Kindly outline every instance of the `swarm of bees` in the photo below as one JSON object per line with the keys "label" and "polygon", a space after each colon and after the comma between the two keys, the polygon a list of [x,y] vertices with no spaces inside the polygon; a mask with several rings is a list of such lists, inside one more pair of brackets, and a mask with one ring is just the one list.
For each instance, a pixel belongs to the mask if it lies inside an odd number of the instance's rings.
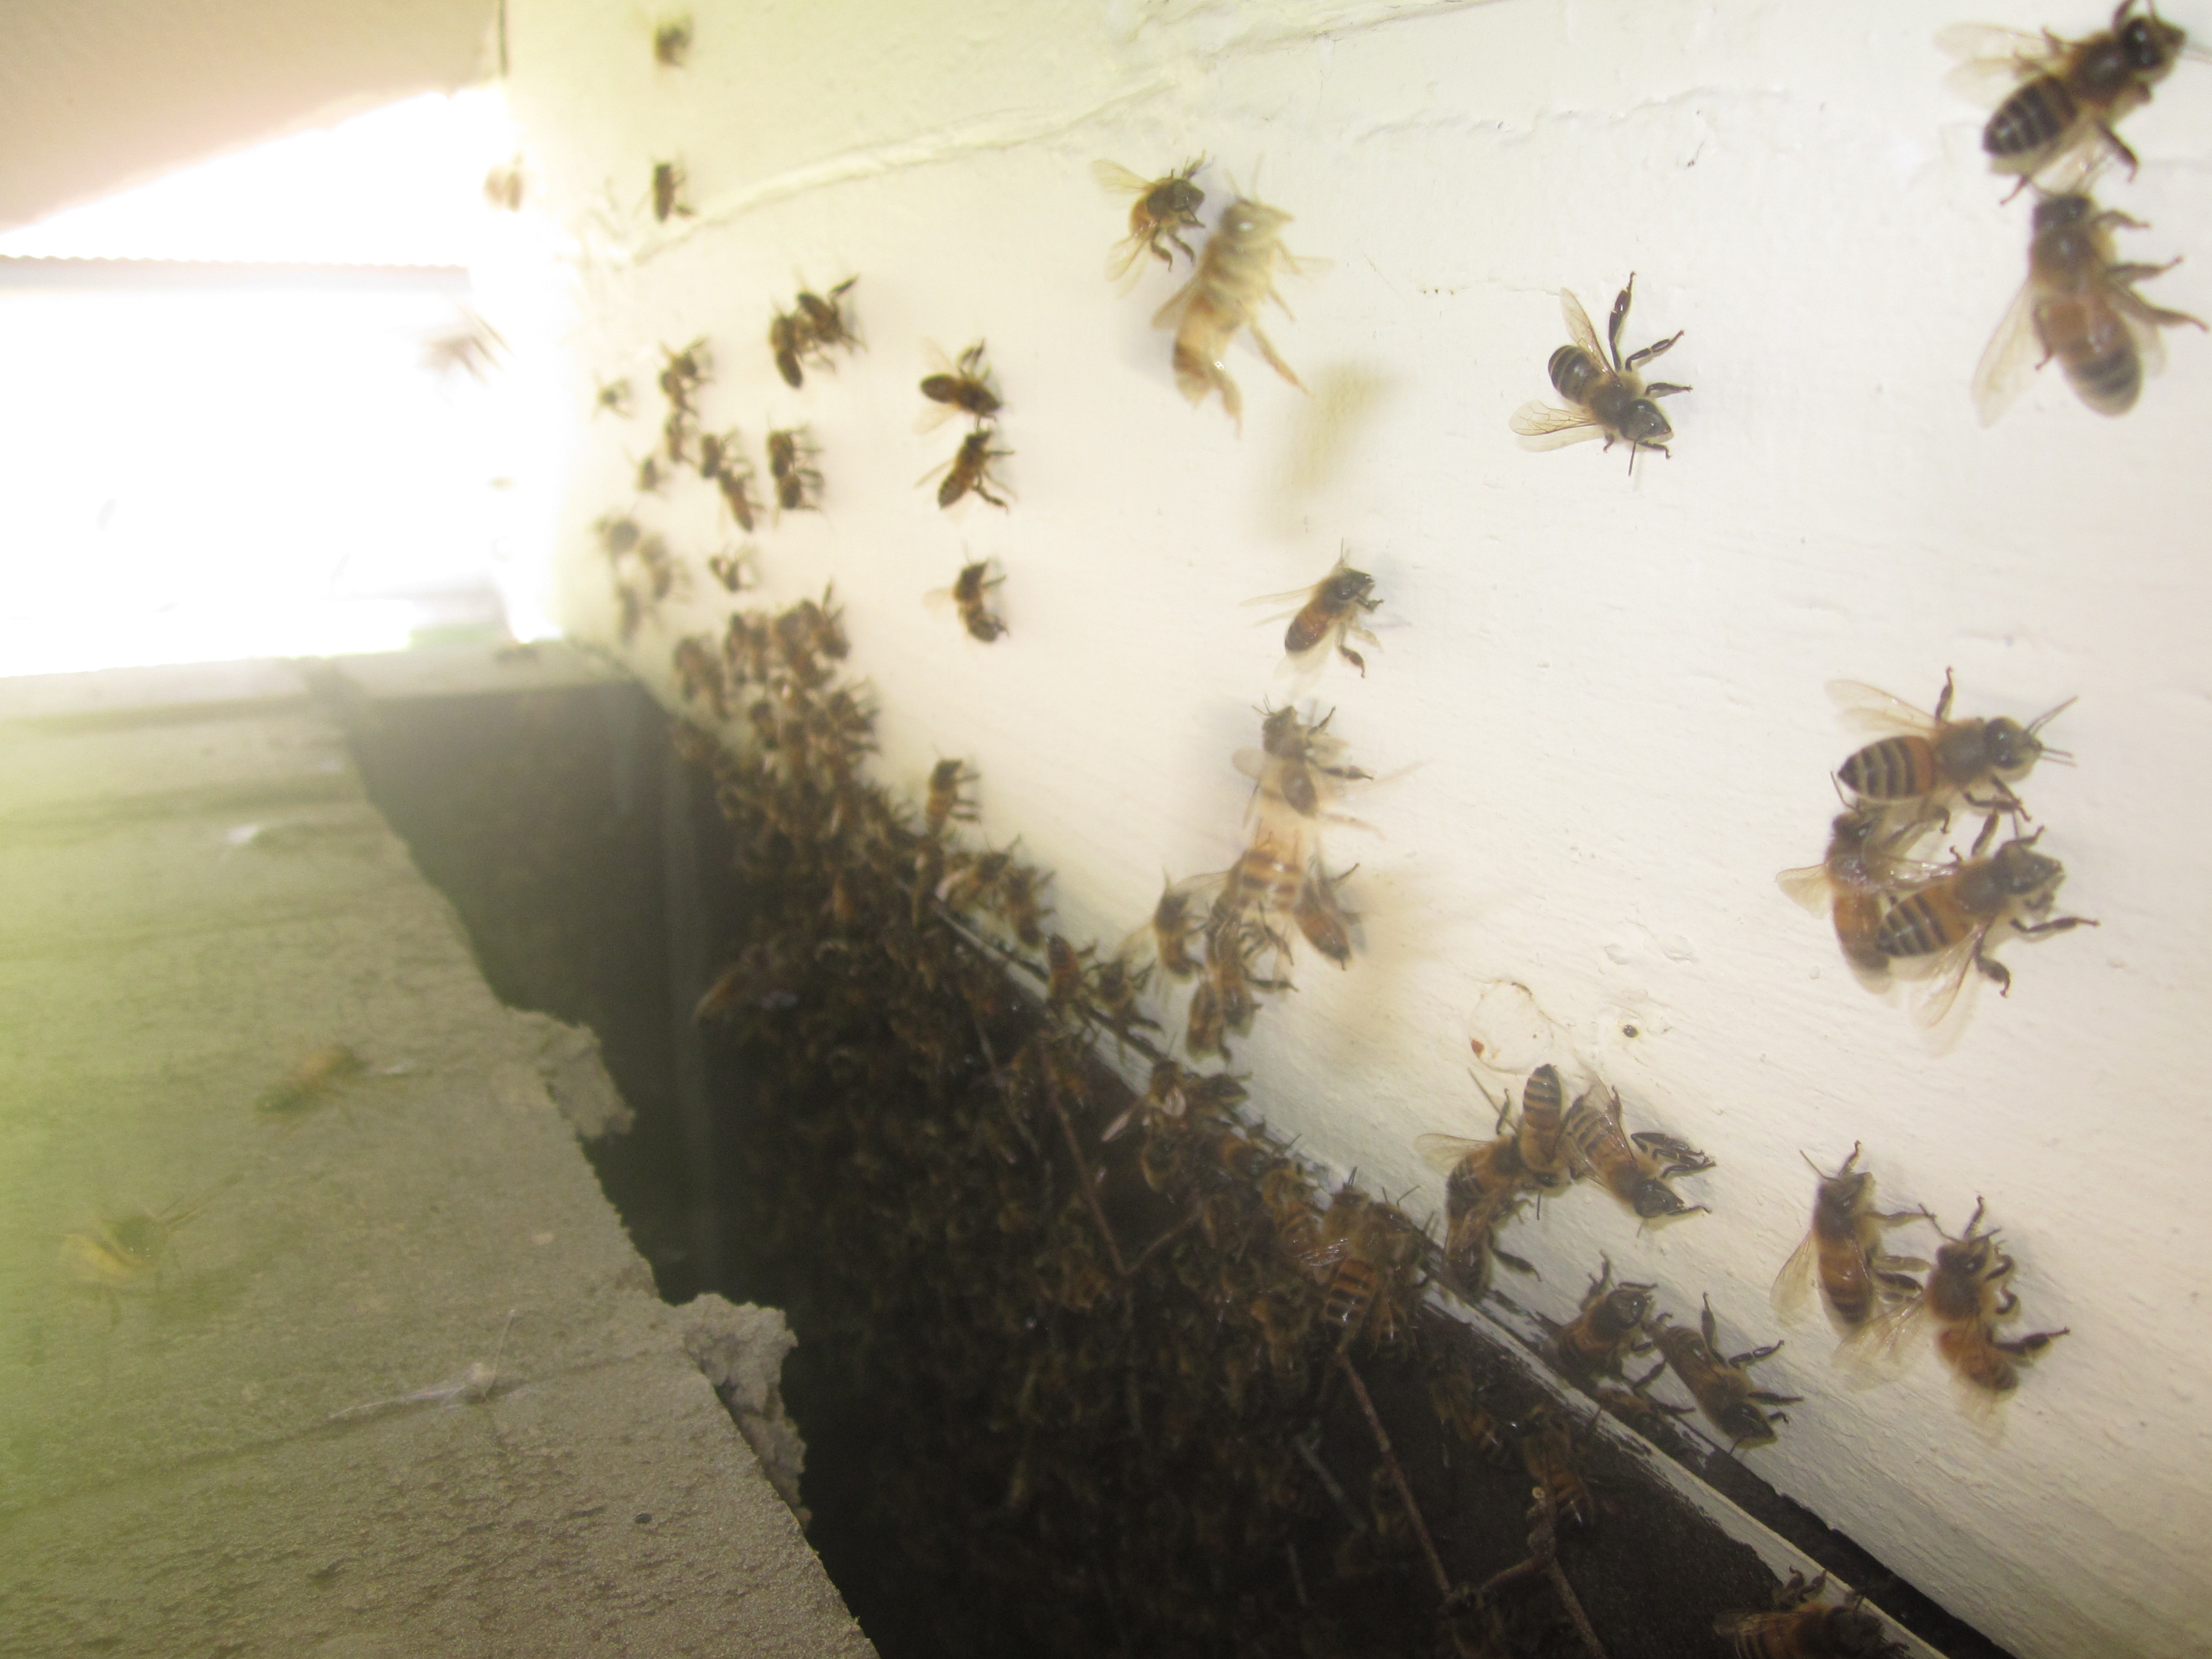
{"label": "swarm of bees", "polygon": [[[2050,915],[2064,866],[2036,847],[2044,831],[2011,837],[1989,853],[1999,824],[2027,817],[2014,787],[2043,758],[2069,763],[2071,756],[2043,742],[2039,731],[2073,702],[2070,698],[2024,725],[2008,717],[1951,720],[1954,680],[1949,672],[1932,715],[1874,688],[1852,682],[1832,682],[1830,695],[1859,718],[1891,732],[1850,755],[1835,775],[1848,809],[1835,818],[1823,863],[1781,872],[1777,879],[1788,895],[1831,921],[1845,960],[1871,988],[1884,988],[1893,973],[1917,979],[1914,1016],[1923,1025],[1938,1026],[1955,1006],[1970,966],[2009,994],[2010,970],[1986,953],[1992,940],[2017,933],[2035,939],[2096,923],[2085,917]],[[1946,828],[1957,804],[1986,814],[1969,855],[1936,864],[1911,856],[1923,839]]]}
{"label": "swarm of bees", "polygon": [[2133,178],[2138,159],[2116,131],[2120,119],[2145,103],[2187,51],[2185,32],[2136,0],[2122,0],[2106,29],[2076,40],[1976,24],[1954,25],[1938,33],[1937,44],[1961,61],[1952,75],[1953,87],[1967,97],[1996,105],[1982,131],[1982,144],[1994,171],[2036,192],[2029,241],[2027,277],[1984,353],[1971,386],[1983,425],[1994,424],[2017,394],[2027,369],[2057,359],[2079,399],[2095,413],[2118,416],[2135,406],[2145,376],[2162,366],[2161,328],[2206,324],[2190,313],[2154,307],[2136,293],[2136,284],[2172,266],[2119,261],[2112,231],[2148,227],[2122,211],[2100,208],[2087,187],[2102,159],[2116,159]]}
{"label": "swarm of bees", "polygon": [[1565,408],[1534,402],[1522,405],[1510,419],[1511,428],[1534,447],[1548,447],[1601,435],[1607,449],[1618,441],[1628,444],[1631,471],[1638,449],[1654,449],[1667,456],[1674,429],[1656,400],[1692,389],[1668,382],[1645,382],[1639,372],[1643,366],[1669,350],[1683,337],[1680,331],[1623,357],[1620,341],[1632,298],[1633,273],[1611,307],[1606,343],[1601,346],[1582,305],[1571,291],[1562,290],[1560,301],[1571,341],[1553,352],[1547,370]]}

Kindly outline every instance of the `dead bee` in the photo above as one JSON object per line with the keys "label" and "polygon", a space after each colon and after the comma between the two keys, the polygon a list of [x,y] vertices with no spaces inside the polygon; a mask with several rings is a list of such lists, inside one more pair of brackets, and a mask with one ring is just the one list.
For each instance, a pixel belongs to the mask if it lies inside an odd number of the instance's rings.
{"label": "dead bee", "polygon": [[982,643],[991,643],[1008,631],[1002,619],[989,607],[989,592],[1005,581],[1005,576],[989,574],[990,560],[973,562],[963,568],[951,589],[937,591],[957,608],[962,624],[971,637]]}
{"label": "dead bee", "polygon": [[598,381],[595,377],[594,415],[601,410],[609,410],[626,419],[632,412],[632,391],[629,380],[625,376],[609,382]]}
{"label": "dead bee", "polygon": [[1893,1358],[1926,1323],[1934,1323],[1936,1349],[1951,1369],[1969,1410],[1984,1417],[2019,1385],[2019,1362],[2032,1361],[2068,1329],[2038,1332],[2007,1340],[1996,1336],[1997,1324],[2018,1314],[2018,1300],[2007,1284],[2016,1263],[1996,1247],[1996,1231],[1978,1232],[1986,1206],[1980,1198],[1963,1234],[1940,1245],[1923,1293],[1886,1314],[1866,1331],[1864,1352],[1876,1358]]}
{"label": "dead bee", "polygon": [[686,64],[693,45],[693,21],[690,13],[660,21],[654,29],[653,51],[655,62],[665,68],[682,68]]}
{"label": "dead bee", "polygon": [[525,184],[521,158],[518,155],[509,161],[495,165],[487,173],[483,182],[482,193],[487,204],[494,209],[519,213],[525,198]]}
{"label": "dead bee", "polygon": [[1876,931],[1876,945],[1891,962],[1923,967],[1929,977],[1915,1003],[1915,1017],[1923,1026],[1939,1024],[1954,1004],[1970,964],[2008,995],[2010,971],[1984,954],[1990,934],[2001,927],[2035,938],[2098,923],[2079,916],[2046,917],[2065,872],[2061,862],[2033,850],[2042,833],[2009,840],[1990,856],[1978,854],[1998,820],[1992,815],[1975,846],[1976,855],[1953,864],[1948,873],[1896,902]]}
{"label": "dead bee", "polygon": [[1571,340],[1553,352],[1547,367],[1553,385],[1569,406],[1561,409],[1535,401],[1523,405],[1510,419],[1511,429],[1539,447],[1553,447],[1543,441],[1567,433],[1560,443],[1601,434],[1607,449],[1617,441],[1628,443],[1631,470],[1638,450],[1649,447],[1666,455],[1674,431],[1655,400],[1692,389],[1664,382],[1644,383],[1638,372],[1642,366],[1668,351],[1682,337],[1680,331],[1622,359],[1619,342],[1632,301],[1633,273],[1612,307],[1608,327],[1609,358],[1574,293],[1562,290],[1562,307]]}
{"label": "dead bee", "polygon": [[1860,805],[1835,817],[1826,854],[1822,864],[1780,872],[1776,878],[1784,892],[1813,912],[1828,915],[1846,962],[1862,975],[1886,975],[1889,961],[1877,947],[1875,938],[1892,898],[1916,890],[1940,872],[1940,866],[1899,857],[1897,852],[1917,838],[1934,819],[1911,817],[1900,827],[1892,825],[1887,807],[1875,803]]}
{"label": "dead bee", "polygon": [[994,418],[1003,405],[992,381],[991,371],[985,361],[986,343],[979,339],[963,351],[956,364],[944,362],[941,354],[936,354],[939,368],[920,381],[921,393],[935,405],[917,423],[917,430],[929,430],[955,411],[964,412],[981,422]]}
{"label": "dead bee", "polygon": [[926,832],[933,836],[939,835],[949,822],[976,822],[980,817],[976,807],[963,793],[966,786],[978,781],[981,775],[967,767],[964,760],[940,760],[933,769],[927,790],[925,810]]}
{"label": "dead bee", "polygon": [[[1879,803],[1905,822],[1929,817],[1948,822],[1948,804],[1955,798],[1979,810],[2022,815],[2021,804],[2010,787],[2045,757],[2070,764],[2071,756],[2041,742],[2039,730],[2076,700],[2069,697],[2025,726],[2008,717],[1953,720],[1948,718],[1955,686],[1948,668],[1945,684],[1932,716],[1874,687],[1854,682],[1830,682],[1828,694],[1858,722],[1895,732],[1852,753],[1838,770],[1837,778],[1860,802]],[[1990,791],[1988,799],[1976,797],[1978,788]]]}
{"label": "dead bee", "polygon": [[651,194],[653,217],[658,222],[665,222],[672,216],[693,216],[693,209],[681,198],[688,178],[684,167],[679,161],[656,161],[652,169]]}
{"label": "dead bee", "polygon": [[1303,383],[1277,352],[1257,322],[1260,307],[1271,298],[1288,314],[1291,313],[1273,284],[1278,267],[1296,275],[1301,262],[1281,247],[1280,231],[1292,216],[1241,196],[1231,202],[1203,249],[1192,277],[1154,316],[1154,326],[1176,328],[1171,362],[1177,386],[1194,406],[1218,389],[1224,408],[1241,434],[1242,396],[1222,360],[1237,330],[1245,329],[1266,361],[1283,379],[1303,392]]}
{"label": "dead bee", "polygon": [[1357,637],[1368,645],[1379,647],[1379,641],[1359,620],[1363,613],[1371,614],[1384,601],[1370,598],[1375,580],[1370,574],[1350,567],[1346,551],[1328,574],[1311,588],[1261,597],[1247,604],[1281,604],[1296,599],[1304,600],[1285,634],[1285,669],[1303,679],[1316,675],[1332,649],[1365,676],[1364,659],[1346,643],[1347,636]]}
{"label": "dead bee", "polygon": [[817,451],[808,438],[805,428],[769,431],[767,439],[767,448],[779,511],[820,510],[821,473],[806,463]]}
{"label": "dead bee", "polygon": [[1814,1166],[1819,1182],[1810,1230],[1773,1282],[1772,1302],[1778,1314],[1794,1323],[1816,1283],[1832,1322],[1844,1337],[1865,1328],[1887,1305],[1918,1293],[1920,1286],[1909,1270],[1927,1267],[1926,1261],[1891,1255],[1881,1248],[1884,1231],[1915,1219],[1934,1220],[1925,1210],[1884,1213],[1873,1208],[1874,1177],[1854,1169],[1862,1150],[1856,1142],[1851,1153],[1833,1175],[1823,1175]]}
{"label": "dead bee", "polygon": [[731,719],[723,663],[704,636],[685,636],[678,640],[673,650],[672,665],[681,694],[686,702],[707,701],[719,721],[726,722]]}
{"label": "dead bee", "polygon": [[2137,402],[2145,375],[2163,365],[2160,328],[2187,325],[2207,329],[2201,318],[2153,306],[2136,291],[2135,284],[2172,268],[2179,258],[2161,265],[2118,262],[2112,228],[2148,227],[2119,210],[2101,210],[2086,192],[2043,196],[2035,207],[2027,280],[1993,336],[1974,373],[1972,389],[1982,424],[1994,424],[2022,386],[2031,358],[2037,368],[2057,358],[2080,401],[2099,415],[2122,416]]}
{"label": "dead bee", "polygon": [[277,1082],[262,1092],[256,1103],[258,1111],[274,1116],[291,1116],[301,1114],[330,1097],[344,1082],[364,1073],[368,1064],[349,1047],[333,1045],[315,1049]]}
{"label": "dead bee", "polygon": [[1772,1424],[1789,1420],[1785,1413],[1760,1409],[1801,1402],[1802,1397],[1784,1395],[1752,1388],[1747,1367],[1773,1355],[1783,1345],[1779,1342],[1723,1359],[1718,1355],[1717,1323],[1707,1297],[1698,1333],[1669,1325],[1663,1313],[1652,1328],[1652,1337],[1677,1376],[1689,1390],[1711,1423],[1730,1438],[1731,1451],[1771,1443],[1776,1437]]}
{"label": "dead bee", "polygon": [[990,447],[995,428],[980,422],[963,441],[953,459],[927,473],[917,483],[925,483],[942,471],[945,475],[936,495],[940,508],[949,508],[970,491],[991,505],[1009,510],[1009,502],[991,492],[991,462],[1012,455],[1012,452]]}
{"label": "dead bee", "polygon": [[1341,968],[1348,968],[1353,945],[1349,927],[1358,920],[1357,915],[1345,911],[1335,898],[1335,887],[1354,872],[1348,870],[1335,877],[1328,877],[1317,857],[1310,863],[1291,908],[1291,918],[1313,948]]}
{"label": "dead bee", "polygon": [[2138,0],[2122,0],[2107,29],[2077,40],[2067,40],[2045,30],[2039,36],[1989,25],[1958,24],[1938,32],[1937,45],[1963,61],[1951,76],[1954,89],[1972,99],[1992,87],[2008,90],[1984,127],[1982,143],[1995,172],[2029,178],[2100,143],[2135,172],[2138,160],[2113,129],[2118,120],[2150,100],[2153,86],[2169,74],[2185,49],[2186,32],[2158,18],[2154,8],[2132,16]]}
{"label": "dead bee", "polygon": [[1838,1606],[1815,1604],[1827,1578],[1824,1572],[1808,1584],[1793,1571],[1790,1583],[1778,1593],[1776,1607],[1768,1611],[1732,1610],[1719,1613],[1713,1626],[1730,1659],[1904,1659],[1906,1649],[1887,1638],[1882,1621],[1863,1609],[1861,1593],[1855,1591]]}
{"label": "dead bee", "polygon": [[1577,1176],[1591,1176],[1647,1221],[1704,1212],[1705,1206],[1687,1206],[1666,1183],[1668,1173],[1693,1167],[1694,1162],[1674,1158],[1668,1168],[1656,1170],[1623,1131],[1620,1096],[1597,1084],[1577,1098],[1562,1120],[1562,1136],[1569,1166]]}
{"label": "dead bee", "polygon": [[1601,1376],[1620,1376],[1625,1359],[1651,1346],[1644,1334],[1655,1284],[1626,1282],[1614,1286],[1609,1258],[1601,1256],[1601,1273],[1593,1278],[1579,1305],[1577,1318],[1559,1329],[1550,1343],[1551,1354],[1561,1371],[1578,1382],[1592,1381]]}
{"label": "dead bee", "polygon": [[120,1293],[136,1291],[158,1278],[163,1262],[170,1254],[173,1232],[198,1214],[216,1194],[240,1178],[234,1173],[192,1200],[184,1200],[160,1212],[134,1212],[120,1216],[99,1218],[84,1231],[62,1235],[59,1267],[73,1285],[106,1303],[112,1324],[120,1318]]}
{"label": "dead bee", "polygon": [[1149,253],[1172,269],[1173,259],[1163,242],[1171,245],[1195,264],[1197,257],[1177,233],[1180,228],[1202,229],[1197,210],[1205,201],[1205,192],[1191,181],[1207,160],[1203,155],[1161,179],[1146,179],[1114,162],[1100,160],[1092,164],[1093,174],[1103,188],[1136,198],[1130,208],[1128,235],[1110,252],[1106,266],[1109,280],[1120,281],[1128,275],[1141,255]]}

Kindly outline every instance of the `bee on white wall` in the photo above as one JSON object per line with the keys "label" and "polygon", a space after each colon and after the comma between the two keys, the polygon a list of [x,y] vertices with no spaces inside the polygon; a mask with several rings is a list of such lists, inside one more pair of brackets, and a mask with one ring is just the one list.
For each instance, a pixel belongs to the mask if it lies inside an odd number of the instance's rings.
{"label": "bee on white wall", "polygon": [[1548,377],[1568,406],[1562,409],[1534,401],[1522,406],[1510,420],[1513,431],[1540,447],[1601,434],[1608,450],[1616,441],[1628,443],[1632,471],[1637,450],[1651,447],[1664,455],[1674,433],[1656,399],[1688,391],[1689,386],[1662,382],[1645,383],[1638,372],[1644,365],[1668,351],[1682,337],[1681,331],[1623,357],[1619,343],[1632,297],[1633,273],[1611,308],[1607,345],[1601,345],[1581,304],[1571,291],[1561,291],[1562,309],[1571,340],[1554,351],[1547,364]]}
{"label": "bee on white wall", "polygon": [[1202,229],[1197,210],[1205,201],[1205,192],[1193,183],[1194,175],[1206,163],[1203,155],[1161,179],[1146,179],[1112,161],[1102,160],[1093,162],[1093,175],[1104,189],[1136,197],[1130,208],[1128,235],[1109,252],[1106,270],[1110,280],[1122,281],[1126,290],[1139,258],[1147,252],[1172,269],[1173,259],[1163,242],[1171,245],[1195,264],[1197,257],[1177,233],[1180,228]]}
{"label": "bee on white wall", "polygon": [[1227,413],[1241,434],[1242,394],[1222,360],[1238,330],[1246,330],[1266,361],[1287,382],[1303,391],[1307,390],[1258,324],[1261,303],[1271,299],[1289,316],[1291,310],[1274,285],[1278,269],[1297,275],[1304,262],[1283,248],[1279,234],[1292,216],[1241,195],[1231,202],[1203,249],[1192,277],[1155,315],[1154,326],[1176,329],[1171,362],[1178,387],[1194,405],[1218,390]]}

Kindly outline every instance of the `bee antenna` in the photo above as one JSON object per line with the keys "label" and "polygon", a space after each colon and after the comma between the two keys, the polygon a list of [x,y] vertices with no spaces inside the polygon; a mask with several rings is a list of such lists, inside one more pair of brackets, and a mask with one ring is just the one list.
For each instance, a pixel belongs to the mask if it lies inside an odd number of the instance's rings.
{"label": "bee antenna", "polygon": [[[2065,700],[2031,722],[2026,729],[2032,737],[2047,723],[2079,700],[2078,694]],[[2045,754],[2056,752],[2046,749]]]}

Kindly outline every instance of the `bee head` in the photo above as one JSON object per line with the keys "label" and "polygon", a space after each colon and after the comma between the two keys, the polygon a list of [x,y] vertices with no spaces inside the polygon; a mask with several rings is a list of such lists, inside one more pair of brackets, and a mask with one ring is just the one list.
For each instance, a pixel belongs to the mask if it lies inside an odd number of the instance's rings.
{"label": "bee head", "polygon": [[1674,436],[1670,424],[1655,401],[1646,398],[1638,398],[1629,404],[1621,419],[1621,434],[1633,445],[1655,447],[1663,446]]}
{"label": "bee head", "polygon": [[2033,836],[2014,838],[1998,849],[1993,859],[1993,871],[2002,890],[2014,897],[2027,896],[2055,885],[2065,874],[2062,862],[2033,851],[2033,842],[2042,833],[2039,829]]}

